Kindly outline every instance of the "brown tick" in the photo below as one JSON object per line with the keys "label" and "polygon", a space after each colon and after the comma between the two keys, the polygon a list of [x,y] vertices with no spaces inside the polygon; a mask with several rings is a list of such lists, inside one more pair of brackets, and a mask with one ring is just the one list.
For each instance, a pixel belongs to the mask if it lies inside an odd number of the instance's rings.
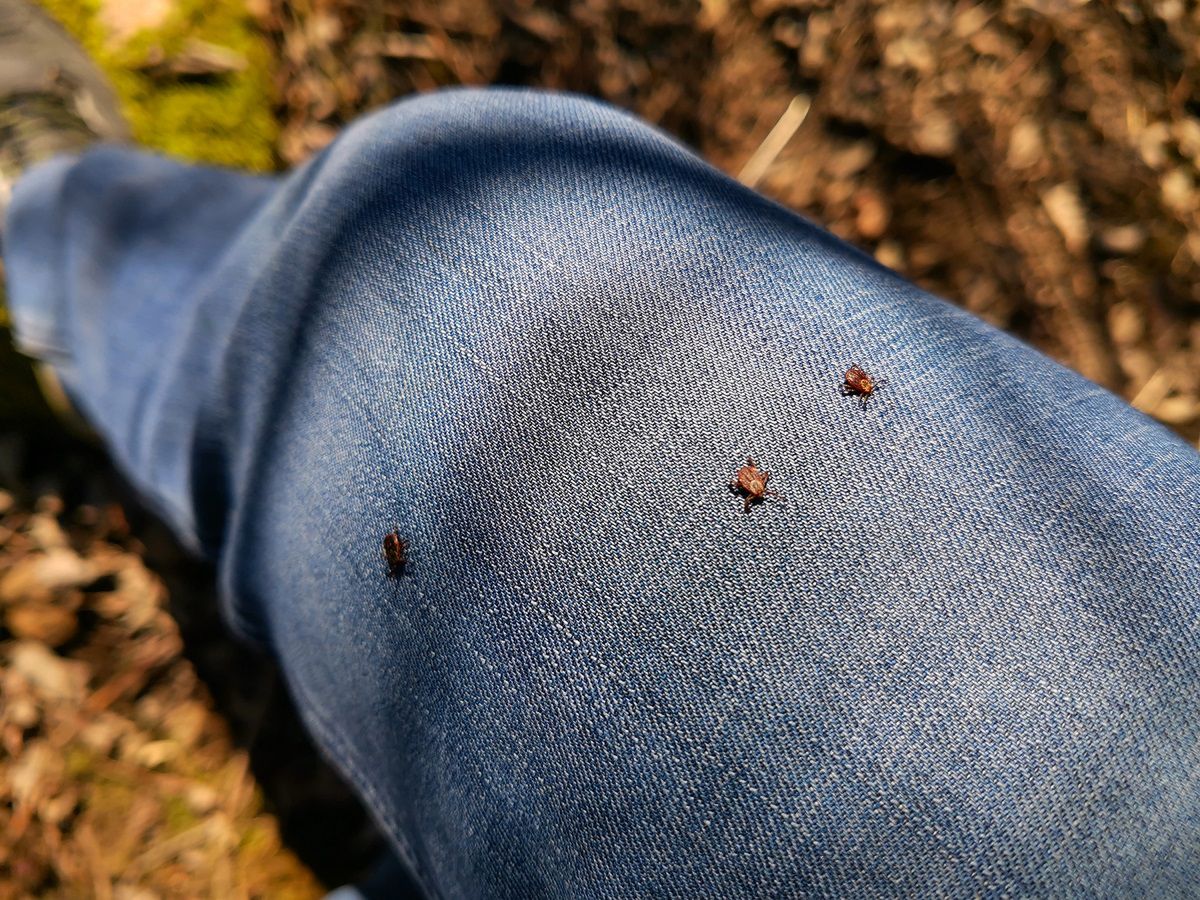
{"label": "brown tick", "polygon": [[402,574],[408,561],[409,542],[400,536],[397,530],[385,535],[383,541],[383,555],[388,565],[390,577],[396,578]]}
{"label": "brown tick", "polygon": [[886,383],[886,379],[875,379],[857,364],[853,364],[845,373],[841,392],[845,396],[859,396],[861,406],[866,407],[869,400],[880,386]]}
{"label": "brown tick", "polygon": [[780,493],[766,487],[771,474],[757,467],[753,459],[748,457],[746,464],[737,469],[729,486],[731,490],[744,496],[744,512],[748,513],[752,503],[761,502],[764,497],[768,496],[778,499],[784,499]]}

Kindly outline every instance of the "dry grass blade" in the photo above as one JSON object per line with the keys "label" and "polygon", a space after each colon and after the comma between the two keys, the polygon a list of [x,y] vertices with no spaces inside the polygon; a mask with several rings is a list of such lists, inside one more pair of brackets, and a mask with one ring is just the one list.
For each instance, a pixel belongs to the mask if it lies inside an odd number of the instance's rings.
{"label": "dry grass blade", "polygon": [[811,108],[811,101],[808,96],[801,94],[794,97],[771,130],[738,174],[738,181],[749,187],[755,187],[804,122]]}

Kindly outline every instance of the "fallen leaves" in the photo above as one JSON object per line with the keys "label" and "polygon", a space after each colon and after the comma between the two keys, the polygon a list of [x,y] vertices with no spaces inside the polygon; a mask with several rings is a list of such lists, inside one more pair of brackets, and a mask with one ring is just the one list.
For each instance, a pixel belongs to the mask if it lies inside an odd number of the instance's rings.
{"label": "fallen leaves", "polygon": [[176,623],[166,611],[166,589],[137,552],[121,544],[129,529],[119,508],[70,510],[53,495],[44,495],[30,512],[6,492],[0,492],[0,599],[6,631],[0,633],[0,889],[0,896],[31,896],[48,890],[66,896],[120,897],[210,894],[216,896],[320,896],[320,885],[281,845],[274,820],[263,813],[245,753],[232,748],[227,731],[186,658]]}

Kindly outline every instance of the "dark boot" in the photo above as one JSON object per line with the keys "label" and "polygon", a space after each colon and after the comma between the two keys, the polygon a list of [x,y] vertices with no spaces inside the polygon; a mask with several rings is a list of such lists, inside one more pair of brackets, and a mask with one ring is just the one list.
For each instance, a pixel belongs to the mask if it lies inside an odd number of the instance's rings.
{"label": "dark boot", "polygon": [[[6,213],[16,182],[28,167],[61,153],[77,152],[97,140],[125,141],[129,138],[128,127],[121,116],[114,91],[83,49],[55,22],[29,0],[0,0],[0,246],[2,250]],[[50,412],[78,431],[81,425],[51,368],[22,358],[12,346],[3,285],[3,268],[0,264],[0,420],[14,421],[25,428],[51,422]]]}

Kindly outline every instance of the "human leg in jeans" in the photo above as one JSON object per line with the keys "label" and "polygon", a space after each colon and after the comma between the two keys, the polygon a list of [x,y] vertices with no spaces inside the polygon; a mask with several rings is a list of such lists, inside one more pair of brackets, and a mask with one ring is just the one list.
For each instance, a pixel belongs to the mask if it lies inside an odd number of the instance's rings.
{"label": "human leg in jeans", "polygon": [[[1120,400],[953,306],[931,297],[795,215],[735,184],[657,132],[600,103],[553,95],[497,90],[448,92],[410,100],[358,122],[318,158],[280,181],[188,167],[126,150],[100,149],[35,168],[18,185],[4,240],[15,319],[27,350],[50,361],[115,458],[186,542],[216,560],[230,621],[276,654],[315,737],[353,782],[427,891],[442,896],[1100,895],[1185,892],[1200,876],[1199,455]],[[744,509],[727,483],[750,455],[782,495]],[[888,381],[865,406],[840,391],[851,362]],[[380,547],[393,528],[410,542],[409,564],[392,578]]]}

